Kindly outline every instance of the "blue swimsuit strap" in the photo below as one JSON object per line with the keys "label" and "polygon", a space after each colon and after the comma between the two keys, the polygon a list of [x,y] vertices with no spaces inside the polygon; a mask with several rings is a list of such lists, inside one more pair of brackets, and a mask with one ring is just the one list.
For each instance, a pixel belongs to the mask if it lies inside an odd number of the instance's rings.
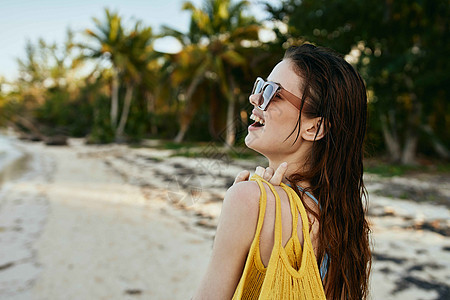
{"label": "blue swimsuit strap", "polygon": [[[320,274],[322,281],[323,281],[328,269],[329,263],[329,258],[327,253],[325,253],[324,258],[321,265],[320,270]],[[297,185],[300,191],[304,192],[307,195],[319,206],[319,209],[321,209],[321,207],[318,201],[310,192],[306,191],[300,186]],[[292,186],[289,184],[285,184],[290,187]]]}

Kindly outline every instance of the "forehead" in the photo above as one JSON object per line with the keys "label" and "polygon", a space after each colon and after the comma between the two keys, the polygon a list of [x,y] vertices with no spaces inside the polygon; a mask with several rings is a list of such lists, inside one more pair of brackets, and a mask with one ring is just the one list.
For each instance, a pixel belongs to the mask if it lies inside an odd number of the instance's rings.
{"label": "forehead", "polygon": [[270,74],[266,80],[272,81],[278,83],[285,89],[295,95],[300,97],[300,78],[294,70],[294,67],[291,61],[287,59],[284,59],[275,66]]}

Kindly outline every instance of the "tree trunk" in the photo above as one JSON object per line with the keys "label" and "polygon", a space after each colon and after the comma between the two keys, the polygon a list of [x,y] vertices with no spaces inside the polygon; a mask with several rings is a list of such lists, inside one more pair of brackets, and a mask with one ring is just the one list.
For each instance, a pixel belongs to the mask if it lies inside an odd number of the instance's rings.
{"label": "tree trunk", "polygon": [[[382,131],[385,143],[386,144],[390,159],[393,162],[399,162],[401,153],[400,148],[399,140],[394,136],[396,136],[395,131],[393,132],[392,133],[393,129],[389,129],[388,119],[386,115],[382,114],[380,117]],[[392,118],[395,116],[391,116]]]}
{"label": "tree trunk", "polygon": [[181,143],[184,139],[185,135],[189,128],[191,122],[195,113],[195,110],[193,105],[192,104],[192,100],[189,100],[189,101],[183,111],[180,120],[180,128],[174,140],[175,143]]}
{"label": "tree trunk", "polygon": [[213,89],[210,89],[209,94],[210,92],[209,100],[210,98],[209,111],[209,121],[208,125],[209,129],[209,132],[211,136],[215,141],[219,137],[218,130],[221,119],[220,116],[220,104],[218,100],[218,98],[215,94]]}
{"label": "tree trunk", "polygon": [[186,133],[188,130],[194,116],[201,102],[195,101],[194,102],[191,98],[183,111],[182,115],[180,119],[180,129],[177,135],[174,139],[174,142],[178,143],[182,142],[184,138]]}
{"label": "tree trunk", "polygon": [[147,112],[151,114],[152,116],[152,118],[150,120],[150,130],[152,135],[156,135],[157,133],[157,128],[154,120],[153,119],[155,115],[155,104],[156,100],[154,95],[151,93],[147,91],[148,92],[145,92],[147,103]]}
{"label": "tree trunk", "polygon": [[174,142],[177,143],[178,143],[182,142],[186,133],[188,129],[189,125],[190,122],[182,124],[181,123],[180,130],[178,132],[177,136],[174,138]]}
{"label": "tree trunk", "polygon": [[118,72],[114,67],[113,69],[112,85],[111,90],[111,108],[110,115],[111,125],[113,129],[115,129],[117,124],[118,109],[119,95],[119,83]]}
{"label": "tree trunk", "polygon": [[120,121],[116,133],[116,140],[118,140],[122,139],[124,130],[128,117],[132,99],[134,87],[133,84],[129,83],[130,84],[127,84],[125,96],[124,101],[124,106],[122,112]]}
{"label": "tree trunk", "polygon": [[236,133],[235,114],[234,110],[236,101],[234,92],[235,90],[235,84],[231,74],[229,73],[228,72],[229,85],[229,89],[230,89],[227,94],[228,96],[227,122],[226,128],[226,138],[225,145],[226,147],[230,147],[234,146],[235,142]]}
{"label": "tree trunk", "polygon": [[225,146],[231,147],[234,145],[235,141],[236,126],[235,125],[234,111],[235,101],[233,97],[229,97],[227,113],[226,137]]}
{"label": "tree trunk", "polygon": [[37,139],[45,142],[46,138],[32,122],[25,118],[18,115],[16,115],[16,119],[17,117],[16,123],[29,130],[33,135],[34,136],[31,136],[23,131],[23,130],[12,121],[7,122],[8,126],[10,126],[19,133],[20,133],[22,137],[26,137],[35,140]]}
{"label": "tree trunk", "polygon": [[417,143],[418,139],[415,130],[413,130],[409,129],[406,136],[405,140],[405,144],[403,148],[401,160],[401,164],[406,165],[412,165],[416,164],[416,159],[415,161],[416,155]]}
{"label": "tree trunk", "polygon": [[192,81],[189,86],[187,90],[185,99],[187,103],[184,110],[183,109],[181,120],[180,129],[177,135],[174,139],[174,143],[179,143],[183,141],[185,135],[195,114],[198,105],[193,104],[192,98],[193,94],[204,77],[204,72],[206,69],[206,65],[199,68],[194,76]]}
{"label": "tree trunk", "polygon": [[[407,123],[407,127],[404,146],[401,159],[401,163],[404,165],[412,165],[416,164],[416,156],[418,137],[418,132],[420,128],[421,120],[422,106],[419,102],[417,98],[416,94],[411,92],[410,97],[412,105],[412,110],[408,116]],[[410,81],[409,85],[412,89],[413,84],[411,80],[407,80]]]}
{"label": "tree trunk", "polygon": [[[411,92],[410,97],[412,107],[407,116],[407,120],[404,125],[406,126],[404,130],[405,132],[403,147],[397,133],[398,128],[397,128],[396,123],[395,112],[392,110],[388,111],[389,117],[383,114],[380,117],[382,130],[385,143],[386,144],[390,161],[396,163],[400,163],[404,165],[412,165],[416,164],[416,156],[418,140],[418,132],[421,126],[421,119],[422,107],[415,94]],[[413,86],[412,82],[408,85],[412,88]]]}

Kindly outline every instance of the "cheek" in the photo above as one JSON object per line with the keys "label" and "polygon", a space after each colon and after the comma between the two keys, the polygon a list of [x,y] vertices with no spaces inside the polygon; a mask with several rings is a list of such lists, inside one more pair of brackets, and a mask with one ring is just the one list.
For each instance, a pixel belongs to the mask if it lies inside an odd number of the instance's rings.
{"label": "cheek", "polygon": [[266,129],[276,133],[279,137],[284,140],[296,127],[298,120],[298,112],[294,111],[288,107],[283,108],[278,106],[268,115],[268,122],[267,120],[268,125]]}

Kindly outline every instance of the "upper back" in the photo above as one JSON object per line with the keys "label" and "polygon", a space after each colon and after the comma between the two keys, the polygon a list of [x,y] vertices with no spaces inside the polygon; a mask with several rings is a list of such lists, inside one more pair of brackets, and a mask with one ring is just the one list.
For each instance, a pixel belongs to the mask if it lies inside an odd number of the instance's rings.
{"label": "upper back", "polygon": [[[263,183],[266,191],[267,202],[263,225],[262,226],[260,240],[260,245],[261,259],[264,265],[267,266],[273,248],[274,242],[275,218],[276,213],[275,196],[272,192],[267,183]],[[282,220],[282,244],[284,248],[292,236],[293,226],[293,219],[290,202],[286,191],[280,186],[273,186],[280,198],[281,214]],[[308,215],[308,221],[310,225],[310,236],[314,250],[316,250],[318,245],[318,240],[319,222],[314,216]],[[303,246],[303,242],[302,225],[300,213],[296,211],[299,221],[297,224],[297,235],[301,245]],[[308,199],[304,199],[311,208],[314,202]]]}
{"label": "upper back", "polygon": [[[256,174],[250,180],[256,181],[260,190],[258,219],[254,238],[251,244],[242,275],[232,299],[325,299],[325,296],[309,232],[308,218],[304,207],[299,197],[293,190],[282,183],[280,187],[275,187]],[[301,229],[297,235],[297,228]],[[291,239],[290,232],[294,233]],[[299,227],[296,222],[301,223]]]}

